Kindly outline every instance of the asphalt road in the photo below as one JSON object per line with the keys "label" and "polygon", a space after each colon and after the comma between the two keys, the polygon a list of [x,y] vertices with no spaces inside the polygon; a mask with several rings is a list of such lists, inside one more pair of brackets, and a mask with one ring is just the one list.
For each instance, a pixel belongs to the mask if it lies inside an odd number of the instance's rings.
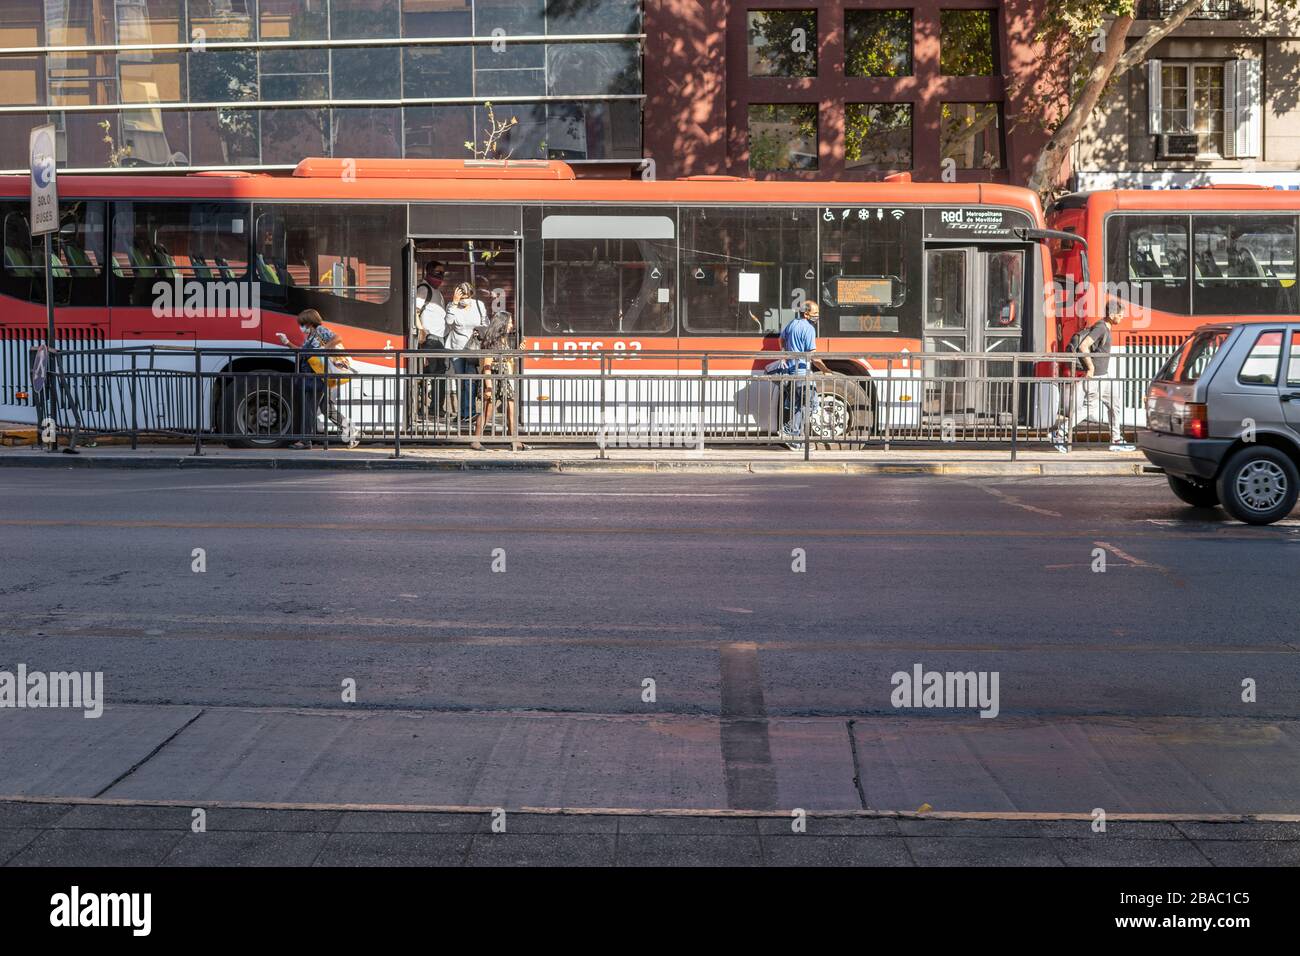
{"label": "asphalt road", "polygon": [[[875,809],[1011,812],[1300,813],[1299,519],[1254,529],[1180,506],[1160,478],[1032,479],[454,474],[71,472],[10,469],[0,478],[0,669],[103,671],[108,710],[99,721],[66,711],[0,711],[1,796],[485,806]],[[998,673],[998,716],[985,720],[972,708],[896,708],[891,674],[924,670]],[[1243,681],[1254,681],[1255,700],[1243,701]]]}

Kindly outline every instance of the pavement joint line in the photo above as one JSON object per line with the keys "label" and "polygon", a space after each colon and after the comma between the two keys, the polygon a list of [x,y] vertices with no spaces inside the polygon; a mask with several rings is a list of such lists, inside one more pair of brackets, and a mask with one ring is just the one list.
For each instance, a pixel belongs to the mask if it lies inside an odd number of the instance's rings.
{"label": "pavement joint line", "polygon": [[206,708],[200,708],[199,711],[155,747],[144,757],[131,766],[98,792],[95,796],[100,797],[132,774],[155,756],[186,729],[198,720],[206,712]]}
{"label": "pavement joint line", "polygon": [[853,783],[857,793],[862,811],[869,809],[862,781],[860,763],[854,731],[855,720],[851,718],[846,721],[846,726],[851,757],[851,762],[853,773]]}
{"label": "pavement joint line", "polygon": [[[285,802],[210,800],[187,800],[0,794],[0,804],[10,803],[133,808],[203,808],[223,810],[461,814],[491,814],[496,806]],[[1081,811],[913,811],[873,809],[859,810],[806,810],[809,819],[875,819],[1012,822],[1093,821],[1093,813]],[[539,807],[525,806],[508,811],[514,813],[541,816],[699,817],[790,820],[789,810],[714,808]],[[1300,823],[1300,813],[1251,812],[1247,813],[1203,813],[1119,812],[1107,814],[1107,821],[1232,824],[1237,823]]]}
{"label": "pavement joint line", "polygon": [[[351,522],[221,522],[137,520],[45,519],[0,519],[0,527],[43,527],[110,528],[128,530],[181,530],[340,531],[355,535],[360,529],[373,534],[399,533],[479,535],[705,535],[712,536],[723,535],[776,538],[805,537],[828,538],[911,538],[926,539],[981,538],[1050,539],[1096,537],[1096,529],[1066,530],[1062,529],[1026,530],[1019,529],[809,528],[795,529],[693,525],[654,527],[513,526],[397,525],[370,524],[363,529]],[[1217,529],[1205,532],[1177,532],[1177,540],[1235,540],[1258,541],[1267,535],[1272,540],[1285,540],[1295,537],[1294,529],[1287,527],[1273,529],[1249,527],[1244,530]],[[1123,531],[1124,538],[1170,540],[1169,532]]]}

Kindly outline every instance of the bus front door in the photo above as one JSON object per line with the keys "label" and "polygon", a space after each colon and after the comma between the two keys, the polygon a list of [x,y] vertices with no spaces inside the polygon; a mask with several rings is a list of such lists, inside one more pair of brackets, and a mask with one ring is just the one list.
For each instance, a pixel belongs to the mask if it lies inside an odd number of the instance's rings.
{"label": "bus front door", "polygon": [[[955,424],[993,423],[1007,425],[1012,421],[1012,382],[1013,361],[998,361],[997,354],[1021,351],[1026,321],[1025,272],[1028,254],[1020,247],[945,247],[926,250],[926,281],[924,351],[941,355],[926,361],[927,394],[926,413],[934,420],[951,420]],[[952,359],[943,358],[942,353],[952,353]]]}

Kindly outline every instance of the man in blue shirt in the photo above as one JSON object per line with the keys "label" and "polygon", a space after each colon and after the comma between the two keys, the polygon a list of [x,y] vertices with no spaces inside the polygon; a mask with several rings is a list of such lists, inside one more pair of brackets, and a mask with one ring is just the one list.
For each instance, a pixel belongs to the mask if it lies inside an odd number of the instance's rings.
{"label": "man in blue shirt", "polygon": [[[780,374],[792,376],[807,376],[811,366],[826,374],[831,371],[819,360],[811,356],[816,349],[816,322],[819,316],[819,307],[814,301],[806,301],[797,315],[781,330],[780,341],[782,351],[802,354],[784,361]],[[792,379],[783,383],[783,418],[781,429],[783,436],[793,439],[801,438],[803,433],[803,422],[802,418],[805,383],[796,379]],[[816,389],[809,383],[807,389],[809,409],[818,409]]]}

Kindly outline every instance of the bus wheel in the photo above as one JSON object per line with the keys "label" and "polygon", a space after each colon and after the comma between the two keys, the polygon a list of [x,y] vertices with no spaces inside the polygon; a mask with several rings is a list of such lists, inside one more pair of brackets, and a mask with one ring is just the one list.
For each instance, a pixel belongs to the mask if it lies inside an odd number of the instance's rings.
{"label": "bus wheel", "polygon": [[227,446],[234,448],[259,448],[282,447],[290,443],[286,436],[292,433],[294,417],[290,377],[278,372],[255,370],[242,374],[223,389],[222,431],[227,437]]}
{"label": "bus wheel", "polygon": [[841,441],[868,437],[873,427],[873,418],[870,399],[866,391],[854,381],[836,377],[818,383],[817,410],[810,424],[812,435],[819,441]]}

